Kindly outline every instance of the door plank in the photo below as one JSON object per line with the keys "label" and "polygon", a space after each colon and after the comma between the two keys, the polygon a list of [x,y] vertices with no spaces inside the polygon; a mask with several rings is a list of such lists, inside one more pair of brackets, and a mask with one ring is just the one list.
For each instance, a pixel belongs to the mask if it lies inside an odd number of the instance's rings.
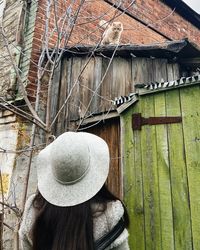
{"label": "door plank", "polygon": [[[170,166],[171,183],[172,195],[173,216],[174,228],[174,233],[175,249],[179,250],[188,249],[192,249],[191,227],[190,220],[190,210],[188,196],[189,198],[189,193],[187,179],[187,175],[186,164],[184,154],[184,145],[182,129],[182,124],[180,123],[175,124],[167,125],[168,129],[169,156]],[[181,116],[180,106],[179,99],[179,90],[175,90],[166,92],[166,100],[167,116]]]}
{"label": "door plank", "polygon": [[184,137],[185,151],[185,158],[187,166],[187,171],[189,187],[189,194],[191,213],[192,232],[193,244],[193,249],[200,249],[200,221],[199,217],[200,211],[200,197],[199,193],[200,189],[200,90],[199,86],[195,86],[188,88],[180,90],[181,106],[182,110],[183,126]]}
{"label": "door plank", "polygon": [[124,186],[123,184],[124,192],[124,200],[126,205],[128,209],[129,215],[131,219],[130,222],[129,233],[130,235],[129,240],[130,248],[134,250],[145,250],[145,236],[144,213],[143,190],[142,160],[141,157],[141,148],[140,137],[141,139],[140,131],[132,131],[132,113],[140,112],[140,103],[137,103],[134,107],[124,114],[121,120],[121,135],[123,136],[122,141],[122,150],[124,170],[123,172],[124,180]]}
{"label": "door plank", "polygon": [[[156,143],[157,147],[156,148],[158,172],[159,184],[159,199],[160,217],[161,235],[162,243],[161,241],[162,250],[173,250],[174,248],[173,222],[172,209],[171,189],[170,174],[170,167],[168,151],[167,125],[155,125],[156,131]],[[154,79],[159,82],[163,79],[167,79],[167,74],[166,61],[162,59],[153,63]],[[154,95],[155,115],[159,117],[162,116],[166,116],[166,112],[165,93],[162,92]]]}

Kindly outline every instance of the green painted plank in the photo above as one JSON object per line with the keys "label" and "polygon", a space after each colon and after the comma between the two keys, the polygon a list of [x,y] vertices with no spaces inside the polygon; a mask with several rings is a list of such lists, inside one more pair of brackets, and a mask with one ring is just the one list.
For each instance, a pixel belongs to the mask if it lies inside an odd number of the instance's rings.
{"label": "green painted plank", "polygon": [[124,200],[125,203],[128,210],[129,215],[130,219],[129,233],[130,235],[129,240],[129,244],[131,249],[135,250],[136,240],[136,236],[135,234],[137,230],[136,229],[137,225],[135,223],[134,203],[135,189],[135,182],[134,165],[133,167],[134,159],[134,148],[133,135],[131,121],[131,115],[128,111],[127,115],[123,115],[123,122],[122,120],[123,125],[121,125],[122,133],[124,137],[124,139],[122,143],[122,148],[123,150],[122,155],[124,160],[123,163],[124,167],[123,172],[124,176],[123,180]]}
{"label": "green painted plank", "polygon": [[[15,57],[14,57],[16,65],[19,65],[20,58],[21,48],[20,46],[16,46],[16,48],[13,48],[12,53],[15,54]],[[16,77],[16,72],[13,67],[12,67],[10,71],[10,82],[13,87],[15,85],[17,76]]]}
{"label": "green painted plank", "polygon": [[[133,140],[135,145],[134,150],[134,159],[135,179],[135,191],[134,202],[135,222],[136,228],[135,232],[136,236],[135,249],[145,249],[145,236],[144,231],[145,233],[144,214],[144,209],[143,192],[144,194],[143,188],[143,184],[142,165],[141,144],[141,132],[139,131],[134,131],[133,136]],[[134,112],[140,112],[140,103],[137,103]]]}
{"label": "green painted plank", "polygon": [[180,90],[181,103],[183,122],[184,135],[185,149],[185,156],[186,160],[188,177],[189,189],[190,204],[191,212],[192,233],[193,243],[193,248],[196,250],[200,249],[200,221],[199,217],[200,211],[200,197],[199,193],[200,189],[200,110],[200,88],[197,86],[192,87],[185,89]]}
{"label": "green painted plank", "polygon": [[27,47],[23,50],[23,52],[26,56],[27,54],[30,55],[31,55],[31,51],[29,50],[33,47],[30,45],[29,46],[25,46]]}
{"label": "green painted plank", "polygon": [[[156,125],[156,147],[158,172],[159,186],[159,201],[160,215],[161,237],[161,245],[163,250],[169,250],[167,249],[173,250],[174,248],[173,224],[172,207],[171,195],[170,174],[169,163],[168,150],[167,127],[166,125]],[[168,78],[166,63],[166,59],[160,59],[153,62],[154,80],[158,82],[162,81],[162,79],[166,81]],[[155,116],[166,116],[165,93],[159,93],[154,95],[154,102]]]}
{"label": "green painted plank", "polygon": [[[141,145],[141,131],[136,131],[132,132],[132,113],[140,112],[140,102],[136,103],[138,104],[134,104],[132,108],[131,107],[128,112],[123,112],[124,124],[124,128],[121,134],[124,135],[124,143],[122,147],[124,150],[124,178],[125,200],[129,211],[131,223],[129,231],[130,233],[130,248],[136,250],[140,249],[142,250],[146,248],[145,243],[144,205],[143,188],[142,158]],[[133,58],[132,61],[132,67],[131,72],[132,84],[140,82],[147,82],[152,79],[152,70],[149,71],[152,65],[152,60],[143,58]],[[133,90],[135,86],[128,86]],[[151,72],[149,75],[147,72]]]}
{"label": "green painted plank", "polygon": [[34,34],[35,25],[31,27],[29,27],[29,28],[26,32],[26,36],[28,36],[32,34],[33,32]]}
{"label": "green painted plank", "polygon": [[[143,176],[144,198],[145,224],[145,237],[146,249],[151,250],[161,249],[161,229],[160,222],[159,195],[159,185],[157,164],[156,141],[156,133],[155,126],[146,125],[142,127],[141,134],[142,156],[142,168]],[[154,116],[154,96],[148,96],[147,98],[143,97],[140,98],[142,115],[144,117]]]}
{"label": "green painted plank", "polygon": [[[159,198],[160,202],[159,207],[160,207],[161,227],[162,249],[169,250],[173,250],[174,248],[173,222],[172,209],[171,191],[170,178],[170,174],[168,150],[167,127],[166,125],[156,125],[156,129],[157,159],[158,170],[159,184]],[[155,95],[154,99],[155,103],[155,116],[166,116],[165,100],[165,96],[164,92],[159,94]]]}
{"label": "green painted plank", "polygon": [[[30,35],[30,29],[31,31],[34,27],[35,26],[36,12],[38,6],[38,2],[36,0],[34,3],[34,0],[31,4],[30,8],[27,12],[25,23],[26,27],[25,26],[24,39],[24,47],[25,55],[22,55],[21,61],[19,66],[22,72],[21,75],[23,82],[26,83],[27,78],[30,65],[31,54],[32,50],[32,45],[33,37],[34,33],[32,32]],[[28,62],[27,60],[29,60],[29,64]]]}
{"label": "green painted plank", "polygon": [[[180,123],[168,125],[168,134],[169,152],[170,170],[171,180],[172,198],[173,210],[174,232],[174,242],[176,250],[192,249],[191,234],[190,212],[188,196],[188,189],[187,176],[186,165],[184,155],[184,144],[182,130],[182,124]],[[179,90],[175,90],[166,92],[166,100],[167,116],[181,116],[180,108],[179,95]]]}
{"label": "green painted plank", "polygon": [[24,45],[26,49],[29,48],[31,52],[32,47],[33,37],[31,38],[30,36],[29,40],[26,41]]}
{"label": "green painted plank", "polygon": [[124,196],[125,202],[128,208],[130,219],[130,226],[129,231],[130,235],[129,242],[131,250],[136,250],[140,249],[141,250],[145,249],[144,221],[143,191],[142,169],[141,166],[141,156],[140,135],[140,131],[134,131],[133,133],[132,126],[132,114],[140,111],[139,103],[135,104],[130,110],[123,115],[123,124],[122,128],[124,128],[121,134],[123,134],[124,138],[122,146],[124,150],[123,157],[124,155]]}
{"label": "green painted plank", "polygon": [[24,43],[26,44],[30,43],[28,42],[33,39],[34,31],[30,32],[32,33],[26,35],[24,39]]}
{"label": "green painted plank", "polygon": [[28,67],[29,69],[30,59],[28,57],[26,60],[25,59],[21,65],[21,67],[25,68],[24,69]]}

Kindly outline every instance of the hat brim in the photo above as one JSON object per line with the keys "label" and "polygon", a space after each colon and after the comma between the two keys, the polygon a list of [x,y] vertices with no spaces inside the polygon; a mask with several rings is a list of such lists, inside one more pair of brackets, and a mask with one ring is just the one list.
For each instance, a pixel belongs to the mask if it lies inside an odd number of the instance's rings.
{"label": "hat brim", "polygon": [[38,188],[43,197],[50,203],[57,206],[72,206],[80,204],[90,199],[97,194],[105,182],[107,178],[109,170],[109,152],[108,147],[104,140],[94,135],[88,133],[82,132],[81,135],[88,143],[90,154],[90,166],[89,170],[83,179],[73,184],[64,185],[60,183],[54,178],[50,161],[51,148],[51,144],[41,151],[38,157],[37,166],[38,184]]}

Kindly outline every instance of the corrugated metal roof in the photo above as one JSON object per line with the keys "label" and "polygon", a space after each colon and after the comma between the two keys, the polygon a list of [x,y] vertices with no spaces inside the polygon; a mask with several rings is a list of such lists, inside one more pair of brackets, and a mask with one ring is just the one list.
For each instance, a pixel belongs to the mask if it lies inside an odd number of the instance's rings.
{"label": "corrugated metal roof", "polygon": [[180,79],[176,80],[169,81],[165,82],[166,81],[157,82],[153,82],[145,84],[136,84],[135,86],[139,95],[147,94],[149,93],[163,91],[171,89],[186,87],[191,86],[189,85],[199,84],[200,82],[200,74],[196,75],[195,75],[188,77],[181,77]]}
{"label": "corrugated metal roof", "polygon": [[114,103],[114,105],[116,105],[118,110],[124,110],[125,108],[118,108],[122,105],[126,104],[126,108],[130,105],[127,105],[127,103],[133,103],[133,100],[135,103],[138,99],[137,96],[149,94],[157,92],[165,91],[169,90],[174,89],[191,86],[193,85],[200,84],[200,74],[199,74],[197,75],[196,75],[188,77],[181,77],[180,79],[176,80],[169,81],[165,82],[166,81],[157,82],[153,82],[145,84],[137,84],[135,85],[136,91],[135,93],[131,93],[127,96],[122,96],[115,98]]}

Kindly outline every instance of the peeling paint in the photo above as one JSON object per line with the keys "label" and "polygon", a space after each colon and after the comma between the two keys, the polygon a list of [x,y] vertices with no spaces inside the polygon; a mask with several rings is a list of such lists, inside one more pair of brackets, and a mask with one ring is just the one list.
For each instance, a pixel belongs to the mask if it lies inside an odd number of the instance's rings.
{"label": "peeling paint", "polygon": [[[10,175],[8,174],[3,174],[2,172],[0,180],[1,185],[0,183],[0,191],[1,195],[3,193],[3,194],[7,194],[9,189]],[[1,182],[2,180],[2,184]],[[3,192],[2,191],[3,188]]]}
{"label": "peeling paint", "polygon": [[[13,115],[8,115],[0,117],[0,168],[2,175],[2,182],[3,190],[2,190],[0,181],[0,194],[3,191],[3,194],[7,195],[9,191],[10,181],[14,165],[15,165],[16,153],[18,137],[19,129],[19,125],[16,121],[16,117],[12,114]],[[11,123],[6,124],[9,120]]]}

